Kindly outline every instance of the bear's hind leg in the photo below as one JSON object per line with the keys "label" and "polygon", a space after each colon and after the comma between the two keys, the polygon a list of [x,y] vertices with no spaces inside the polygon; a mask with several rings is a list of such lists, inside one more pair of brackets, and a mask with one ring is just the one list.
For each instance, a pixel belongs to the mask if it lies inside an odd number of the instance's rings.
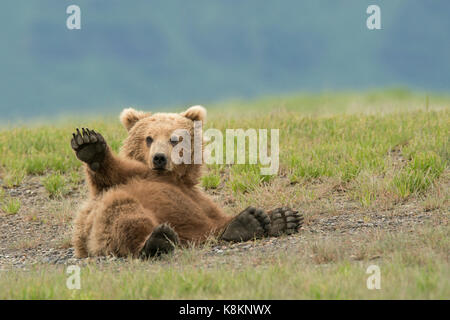
{"label": "bear's hind leg", "polygon": [[268,213],[271,220],[269,235],[275,237],[285,234],[289,235],[298,232],[298,229],[302,227],[304,216],[297,211],[287,207],[279,208],[273,210]]}
{"label": "bear's hind leg", "polygon": [[175,246],[179,243],[179,239],[177,233],[167,224],[161,224],[155,228],[146,241],[140,253],[140,257],[144,259],[151,257],[158,256],[162,254],[168,253],[174,250]]}
{"label": "bear's hind leg", "polygon": [[129,256],[138,257],[141,250],[146,240],[153,230],[158,224],[156,218],[149,212],[143,208],[141,204],[126,192],[119,190],[114,190],[106,193],[102,198],[100,204],[93,213],[94,219],[88,242],[88,250],[90,255],[105,255],[112,254],[118,256]]}
{"label": "bear's hind leg", "polygon": [[270,229],[270,218],[263,210],[252,207],[249,207],[243,211],[230,222],[220,237],[221,240],[237,242],[242,241],[247,241],[253,238],[261,238],[267,235]]}
{"label": "bear's hind leg", "polygon": [[84,258],[88,256],[87,238],[92,226],[92,219],[90,219],[90,215],[93,208],[92,203],[86,203],[82,209],[78,212],[75,218],[72,239],[72,243],[74,247],[75,253],[74,253],[77,258]]}

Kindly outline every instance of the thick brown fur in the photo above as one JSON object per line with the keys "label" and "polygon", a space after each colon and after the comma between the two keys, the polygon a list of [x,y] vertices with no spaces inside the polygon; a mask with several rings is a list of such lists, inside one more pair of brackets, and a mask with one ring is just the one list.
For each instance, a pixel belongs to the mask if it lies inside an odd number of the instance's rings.
{"label": "thick brown fur", "polygon": [[[90,196],[84,206],[77,214],[74,224],[73,242],[76,256],[81,257],[112,254],[119,256],[142,256],[142,249],[153,245],[147,245],[153,231],[157,226],[163,234],[158,241],[164,238],[164,232],[183,245],[192,242],[199,243],[207,239],[210,235],[219,236],[228,228],[232,235],[230,224],[234,218],[226,214],[197,186],[202,173],[200,164],[174,164],[170,158],[174,145],[170,143],[173,132],[178,129],[185,129],[190,133],[193,143],[194,120],[205,121],[207,110],[197,105],[180,114],[174,113],[157,113],[153,115],[131,109],[125,109],[120,116],[121,121],[128,131],[128,135],[118,156],[113,153],[100,134],[86,129],[73,135],[72,146],[80,160],[84,161]],[[155,170],[152,160],[155,154],[164,154],[168,156],[168,162],[165,170]],[[266,224],[267,215],[262,212],[256,213],[261,224],[258,228],[267,235],[271,233]],[[243,212],[240,219],[252,217],[255,213],[250,214]],[[151,137],[151,145],[147,142],[147,137]],[[278,229],[284,231],[286,227],[280,228],[278,222]],[[158,227],[164,224],[163,228]]]}

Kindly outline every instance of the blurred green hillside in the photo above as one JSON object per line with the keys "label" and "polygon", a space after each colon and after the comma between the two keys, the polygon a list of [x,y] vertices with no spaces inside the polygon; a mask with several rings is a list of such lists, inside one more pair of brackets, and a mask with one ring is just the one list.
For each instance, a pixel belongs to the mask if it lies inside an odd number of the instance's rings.
{"label": "blurred green hillside", "polygon": [[[104,112],[114,113],[126,105],[138,105],[148,109],[163,105],[202,103],[232,98],[244,98],[290,92],[347,89],[357,90],[370,87],[383,87],[402,85],[416,89],[447,92],[450,88],[450,41],[448,41],[450,1],[437,0],[430,3],[419,0],[378,1],[354,0],[343,1],[321,0],[298,1],[294,0],[269,1],[245,0],[148,1],[140,0],[129,2],[113,0],[80,1],[53,0],[27,1],[3,0],[0,12],[0,109],[2,121],[34,116]],[[378,4],[381,8],[382,30],[369,31],[366,27],[366,10],[369,4]],[[66,7],[74,3],[81,7],[82,30],[68,30],[66,26]]]}

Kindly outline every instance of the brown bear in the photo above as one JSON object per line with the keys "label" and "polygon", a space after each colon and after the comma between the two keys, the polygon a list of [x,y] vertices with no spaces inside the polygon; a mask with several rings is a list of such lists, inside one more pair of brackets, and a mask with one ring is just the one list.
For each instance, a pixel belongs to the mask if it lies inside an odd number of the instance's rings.
{"label": "brown bear", "polygon": [[198,186],[201,175],[201,164],[175,164],[171,159],[171,152],[181,138],[172,134],[178,129],[186,129],[193,139],[194,121],[206,121],[206,110],[200,106],[194,106],[181,113],[146,113],[129,108],[121,113],[120,120],[128,131],[128,136],[125,140],[119,156],[114,155],[101,134],[89,129],[76,130],[71,140],[71,145],[78,159],[85,163],[85,168],[90,191],[90,197],[75,218],[73,240],[76,256],[81,257],[112,254],[117,256],[150,257],[171,251],[177,244],[200,243],[212,235],[226,241],[246,241],[251,239],[297,232],[304,218],[296,211],[286,208],[279,208],[267,213],[263,210],[250,207],[234,217],[225,214]]}

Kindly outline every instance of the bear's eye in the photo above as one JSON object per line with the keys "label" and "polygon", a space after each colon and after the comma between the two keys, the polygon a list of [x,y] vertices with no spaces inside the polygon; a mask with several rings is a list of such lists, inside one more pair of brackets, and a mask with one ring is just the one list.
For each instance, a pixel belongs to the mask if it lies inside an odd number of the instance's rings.
{"label": "bear's eye", "polygon": [[170,139],[170,143],[174,146],[180,142],[182,140],[177,136],[172,136]]}
{"label": "bear's eye", "polygon": [[146,139],[146,142],[147,146],[150,146],[153,141],[153,140],[149,135]]}

